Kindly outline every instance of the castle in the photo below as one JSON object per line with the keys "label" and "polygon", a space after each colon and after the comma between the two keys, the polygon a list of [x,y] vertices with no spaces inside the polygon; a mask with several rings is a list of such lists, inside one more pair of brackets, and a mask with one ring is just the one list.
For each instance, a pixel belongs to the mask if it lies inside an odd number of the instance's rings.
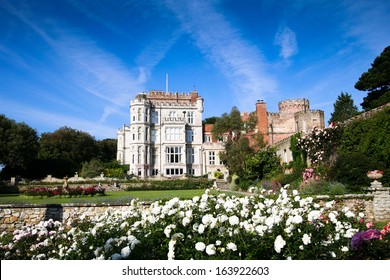
{"label": "castle", "polygon": [[[195,90],[189,93],[172,93],[152,90],[138,94],[130,103],[130,126],[124,125],[117,133],[118,141],[117,160],[122,164],[130,164],[129,173],[144,178],[181,177],[185,175],[200,176],[206,175],[212,179],[215,171],[223,172],[225,179],[229,173],[219,158],[219,153],[224,150],[224,142],[228,139],[215,140],[211,135],[212,125],[202,126],[204,101]],[[279,113],[267,113],[266,103],[259,99],[256,104],[257,127],[253,133],[262,133],[265,141],[268,145],[277,145],[290,136],[298,132],[305,134],[315,127],[324,128],[324,112],[320,110],[310,110],[309,100],[305,99],[279,101]],[[292,155],[288,148],[281,147],[277,152],[284,162],[288,162]],[[250,114],[244,113],[241,118],[246,119]]]}

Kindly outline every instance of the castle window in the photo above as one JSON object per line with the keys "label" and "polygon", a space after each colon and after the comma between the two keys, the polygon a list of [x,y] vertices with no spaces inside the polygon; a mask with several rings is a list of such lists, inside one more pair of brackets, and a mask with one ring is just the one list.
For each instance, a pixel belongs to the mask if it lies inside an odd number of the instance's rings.
{"label": "castle window", "polygon": [[154,124],[158,124],[158,112],[156,111],[152,111],[151,114],[151,123]]}
{"label": "castle window", "polygon": [[188,148],[187,151],[187,163],[189,164],[193,164],[195,160],[195,152],[194,148]]}
{"label": "castle window", "polygon": [[167,128],[166,131],[166,140],[182,140],[182,128],[174,127],[170,128]]}
{"label": "castle window", "polygon": [[146,109],[145,114],[145,122],[148,122],[149,109]]}
{"label": "castle window", "polygon": [[209,164],[211,165],[215,165],[215,151],[210,151],[209,154]]}
{"label": "castle window", "polygon": [[204,142],[211,142],[211,136],[209,135],[205,135],[204,138]]}
{"label": "castle window", "polygon": [[187,142],[190,143],[194,141],[194,130],[187,130]]}
{"label": "castle window", "polygon": [[187,121],[189,124],[193,124],[194,122],[194,112],[188,112],[187,115]]}
{"label": "castle window", "polygon": [[181,161],[181,147],[166,147],[166,162],[169,163],[180,163]]}
{"label": "castle window", "polygon": [[156,142],[156,131],[157,130],[153,129],[151,131],[151,142],[154,142],[152,143]]}
{"label": "castle window", "polygon": [[138,121],[141,121],[141,108],[139,108],[138,111]]}

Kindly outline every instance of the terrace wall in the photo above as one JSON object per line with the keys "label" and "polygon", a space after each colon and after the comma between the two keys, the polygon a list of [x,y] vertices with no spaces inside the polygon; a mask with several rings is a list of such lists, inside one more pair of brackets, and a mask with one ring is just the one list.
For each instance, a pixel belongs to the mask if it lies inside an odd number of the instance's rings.
{"label": "terrace wall", "polygon": [[[131,208],[130,204],[53,204],[49,205],[0,205],[0,232],[6,231],[11,232],[25,225],[32,224],[37,224],[41,221],[51,219],[59,221],[66,224],[72,220],[80,218],[81,216],[90,217],[103,213],[110,208],[122,211],[127,211]],[[316,198],[319,204],[323,204],[327,201],[336,200],[336,207],[340,209],[344,207],[348,207],[355,210],[362,211],[365,213],[366,220],[373,221],[390,221],[390,188],[381,187],[376,189],[370,194],[355,194],[343,195],[332,197],[324,195]]]}

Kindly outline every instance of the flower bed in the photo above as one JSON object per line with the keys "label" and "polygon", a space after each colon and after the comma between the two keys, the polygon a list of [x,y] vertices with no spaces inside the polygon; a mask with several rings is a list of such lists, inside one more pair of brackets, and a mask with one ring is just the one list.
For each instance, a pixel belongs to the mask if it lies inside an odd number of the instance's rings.
{"label": "flower bed", "polygon": [[105,195],[105,189],[100,186],[95,186],[83,187],[77,186],[79,187],[59,187],[55,188],[47,187],[37,187],[23,188],[20,192],[25,195],[28,196],[50,197],[57,196],[70,196],[68,197],[77,196],[86,196],[91,195],[89,196],[100,195]]}
{"label": "flower bed", "polygon": [[[311,197],[302,198],[296,190],[291,191],[285,187],[277,194],[264,192],[258,195],[249,197],[235,197],[208,190],[200,197],[195,197],[190,200],[182,200],[175,198],[165,202],[154,202],[149,207],[133,199],[129,212],[110,210],[101,215],[89,219],[83,218],[71,225],[63,225],[59,222],[45,221],[36,226],[28,226],[11,234],[2,234],[0,241],[0,259],[7,259],[339,259],[372,258],[372,254],[365,254],[364,246],[356,246],[351,242],[356,234],[366,229],[366,222],[362,213],[356,213],[347,208],[335,211],[333,201],[321,206],[313,201]],[[376,256],[377,259],[390,258],[389,223],[386,230],[381,233],[381,238],[369,240],[363,244],[371,244],[375,240],[382,249],[382,253]]]}

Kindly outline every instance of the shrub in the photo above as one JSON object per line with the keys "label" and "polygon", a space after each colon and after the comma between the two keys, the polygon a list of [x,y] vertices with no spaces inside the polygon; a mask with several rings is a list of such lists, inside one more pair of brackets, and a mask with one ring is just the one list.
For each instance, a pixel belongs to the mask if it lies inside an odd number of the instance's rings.
{"label": "shrub", "polygon": [[321,180],[310,179],[303,183],[300,190],[301,193],[307,195],[316,195],[327,194],[327,190],[328,182]]}
{"label": "shrub", "polygon": [[347,187],[343,184],[339,182],[330,182],[327,187],[327,194],[332,195],[342,195],[347,193]]}
{"label": "shrub", "polygon": [[359,153],[348,152],[344,152],[339,154],[334,164],[330,166],[328,175],[330,180],[340,182],[346,185],[348,192],[358,193],[364,191],[362,190],[370,185],[370,181],[366,175],[368,170],[382,169],[383,163],[377,161],[373,158],[365,154]]}

